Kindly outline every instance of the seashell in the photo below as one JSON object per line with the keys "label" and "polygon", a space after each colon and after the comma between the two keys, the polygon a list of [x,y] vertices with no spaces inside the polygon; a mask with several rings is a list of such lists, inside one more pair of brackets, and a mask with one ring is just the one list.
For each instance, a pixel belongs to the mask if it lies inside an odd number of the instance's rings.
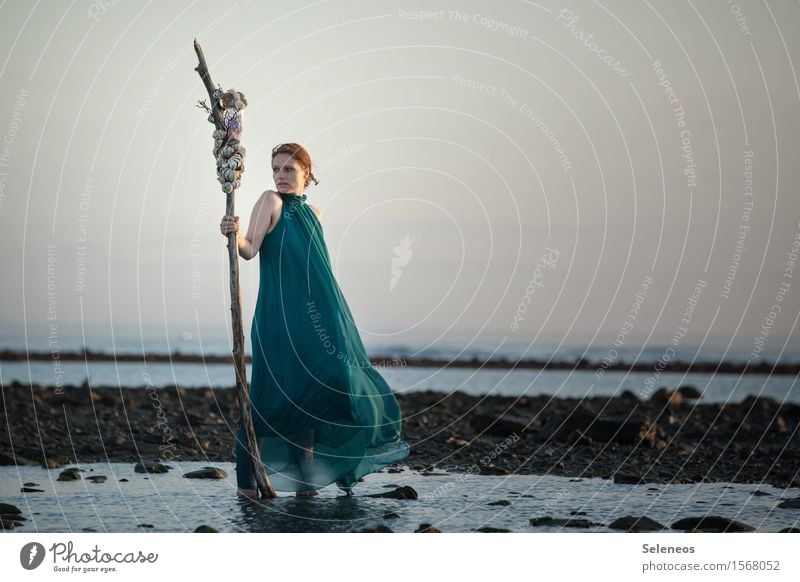
{"label": "seashell", "polygon": [[225,182],[222,186],[222,190],[227,194],[233,192],[234,188],[232,184],[229,182]]}

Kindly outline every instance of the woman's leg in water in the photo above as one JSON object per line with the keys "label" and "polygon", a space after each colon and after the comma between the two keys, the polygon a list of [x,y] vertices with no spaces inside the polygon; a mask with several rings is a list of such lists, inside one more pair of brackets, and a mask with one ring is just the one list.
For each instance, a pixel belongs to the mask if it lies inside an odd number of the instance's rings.
{"label": "woman's leg in water", "polygon": [[245,439],[244,429],[240,426],[236,436],[236,455],[235,453],[236,462],[237,494],[244,497],[257,497],[258,493],[257,486],[251,460],[244,445]]}
{"label": "woman's leg in water", "polygon": [[[298,441],[294,446],[294,454],[304,478],[304,481],[311,477],[311,473],[310,469],[312,465],[313,457],[314,430],[312,429],[303,434],[303,438]],[[306,490],[297,491],[296,496],[314,496],[319,494],[315,489],[304,489]]]}

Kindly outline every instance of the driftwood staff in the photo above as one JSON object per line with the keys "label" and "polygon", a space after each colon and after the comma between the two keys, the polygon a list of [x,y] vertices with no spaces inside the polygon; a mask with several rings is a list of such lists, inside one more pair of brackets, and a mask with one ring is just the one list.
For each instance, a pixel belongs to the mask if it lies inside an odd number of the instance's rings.
{"label": "driftwood staff", "polygon": [[[234,199],[244,167],[245,148],[239,143],[242,127],[242,111],[247,104],[244,95],[232,89],[227,91],[213,85],[201,47],[195,38],[194,48],[198,58],[198,65],[195,69],[200,76],[207,90],[211,103],[210,108],[203,100],[197,105],[209,113],[208,120],[215,125],[213,153],[217,163],[218,179],[226,196],[226,215],[234,216]],[[253,425],[247,385],[244,351],[244,337],[241,316],[241,302],[239,281],[237,233],[230,232],[227,241],[230,267],[230,283],[234,362],[237,392],[241,413],[241,421],[246,437],[245,446],[253,466],[256,481],[261,497],[276,497],[260,458]]]}

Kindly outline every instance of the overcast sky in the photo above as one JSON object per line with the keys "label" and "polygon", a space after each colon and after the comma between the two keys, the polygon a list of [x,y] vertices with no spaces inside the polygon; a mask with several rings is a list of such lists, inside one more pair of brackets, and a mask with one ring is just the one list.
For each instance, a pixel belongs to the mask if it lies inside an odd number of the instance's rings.
{"label": "overcast sky", "polygon": [[[226,242],[217,229],[225,201],[215,182],[211,124],[195,105],[206,93],[194,68],[193,38],[201,41],[215,82],[247,95],[242,141],[249,153],[236,208],[245,228],[254,202],[272,184],[268,153],[278,142],[297,141],[310,151],[321,184],[307,188],[308,201],[319,206],[335,272],[366,343],[495,345],[538,342],[609,346],[621,334],[625,345],[733,343],[742,348],[797,346],[800,268],[791,263],[792,244],[800,246],[799,127],[800,3],[794,1],[492,2],[260,2],[6,1],[0,4],[0,226],[3,238],[0,318],[4,335],[40,337],[52,323],[62,335],[85,329],[96,337],[127,333],[188,338],[224,336],[229,315]],[[242,262],[242,297],[248,335],[258,282],[258,262]]]}

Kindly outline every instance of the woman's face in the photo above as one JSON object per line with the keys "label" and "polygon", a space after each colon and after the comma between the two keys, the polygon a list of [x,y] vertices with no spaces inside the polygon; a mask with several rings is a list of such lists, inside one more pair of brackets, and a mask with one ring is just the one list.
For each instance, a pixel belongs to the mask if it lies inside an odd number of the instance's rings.
{"label": "woman's face", "polygon": [[295,193],[299,194],[304,191],[307,172],[302,167],[299,162],[286,153],[279,153],[272,160],[273,177],[277,190],[282,193]]}

